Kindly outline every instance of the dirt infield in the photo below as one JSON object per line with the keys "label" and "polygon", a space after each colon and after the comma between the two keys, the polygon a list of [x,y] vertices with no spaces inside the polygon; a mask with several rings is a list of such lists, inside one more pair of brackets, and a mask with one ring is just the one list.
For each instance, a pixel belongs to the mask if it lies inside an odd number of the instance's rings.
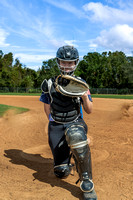
{"label": "dirt infield", "polygon": [[[81,199],[81,193],[78,185],[74,184],[77,180],[78,176],[74,168],[73,173],[66,179],[61,180],[56,178],[53,173],[53,162],[51,153],[48,144],[47,130],[48,120],[47,120],[43,110],[43,103],[39,102],[39,97],[11,96],[0,96],[0,104],[4,104],[29,108],[30,111],[22,114],[14,115],[11,111],[6,113],[4,117],[0,119],[0,200],[76,200]],[[84,113],[84,118],[89,128],[88,137],[90,137],[91,141],[90,145],[92,154],[93,176],[96,191],[98,196],[98,200],[131,200],[133,196],[133,184],[132,186],[133,171],[133,100],[98,99],[93,99],[93,113],[89,115]]]}

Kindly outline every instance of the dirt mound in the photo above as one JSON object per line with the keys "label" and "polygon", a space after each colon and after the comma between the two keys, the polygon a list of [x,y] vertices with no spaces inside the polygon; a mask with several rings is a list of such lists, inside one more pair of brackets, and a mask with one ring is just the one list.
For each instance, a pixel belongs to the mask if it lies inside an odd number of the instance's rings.
{"label": "dirt mound", "polygon": [[133,103],[127,103],[129,102],[122,104],[121,109],[121,118],[126,117],[133,117]]}
{"label": "dirt mound", "polygon": [[127,101],[120,101],[120,103],[121,104],[117,105],[116,109],[111,111],[110,113],[110,111],[106,112],[105,117],[104,115],[104,120],[105,120],[109,123],[121,120],[130,121],[132,121],[133,117],[133,104],[131,101],[130,103],[128,99]]}
{"label": "dirt mound", "polygon": [[[31,111],[21,114],[16,114],[11,110],[6,113],[3,118],[0,119],[0,140],[1,144],[0,153],[0,184],[0,200],[57,200],[81,200],[81,192],[78,185],[74,184],[78,180],[78,175],[75,170],[67,179],[58,179],[54,176],[53,169],[53,161],[52,154],[48,145],[48,136],[47,132],[48,126],[48,121],[44,113],[43,103],[39,102],[39,97],[9,96],[2,96],[0,98],[0,103],[15,106],[29,108]],[[133,101],[125,100],[103,99],[94,99],[93,113],[90,115],[84,114],[84,119],[88,126],[88,134],[92,158],[93,176],[95,187],[99,200],[128,200],[132,199],[131,190],[132,192],[132,171],[133,133],[133,125],[132,121],[133,117]]]}

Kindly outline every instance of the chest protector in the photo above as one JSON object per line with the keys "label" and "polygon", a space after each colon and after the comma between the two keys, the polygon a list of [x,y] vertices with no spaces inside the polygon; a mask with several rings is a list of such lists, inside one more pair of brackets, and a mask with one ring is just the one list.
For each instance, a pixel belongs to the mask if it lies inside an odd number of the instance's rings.
{"label": "chest protector", "polygon": [[[58,122],[59,123],[67,123],[71,122],[75,120],[79,117],[80,113],[80,98],[76,97],[71,97],[65,96],[60,93],[56,91],[54,83],[54,79],[49,79],[47,82],[48,93],[49,93],[51,100],[50,109],[51,107],[51,115],[54,121]],[[44,80],[45,84],[46,87],[46,80]],[[43,82],[42,85],[43,87]]]}

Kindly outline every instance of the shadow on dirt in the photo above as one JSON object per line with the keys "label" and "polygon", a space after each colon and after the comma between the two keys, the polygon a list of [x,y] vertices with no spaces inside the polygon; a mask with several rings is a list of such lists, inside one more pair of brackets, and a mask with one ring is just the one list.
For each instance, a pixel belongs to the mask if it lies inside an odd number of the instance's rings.
{"label": "shadow on dirt", "polygon": [[[4,156],[10,159],[9,163],[10,162],[13,164],[26,166],[26,167],[35,171],[36,172],[32,174],[34,178],[33,181],[37,180],[36,179],[42,182],[48,183],[49,184],[53,187],[55,186],[63,188],[71,192],[71,194],[80,200],[82,199],[81,191],[80,191],[79,187],[66,182],[65,183],[65,179],[60,179],[56,177],[55,176],[53,172],[53,160],[50,158],[44,158],[39,154],[30,154],[26,153],[21,150],[17,149],[10,149],[3,152],[5,152]],[[25,159],[22,155],[24,154],[26,158],[29,157],[30,159]],[[31,159],[31,158],[35,157],[37,159]],[[38,160],[40,161],[41,159],[41,162],[38,162]]]}

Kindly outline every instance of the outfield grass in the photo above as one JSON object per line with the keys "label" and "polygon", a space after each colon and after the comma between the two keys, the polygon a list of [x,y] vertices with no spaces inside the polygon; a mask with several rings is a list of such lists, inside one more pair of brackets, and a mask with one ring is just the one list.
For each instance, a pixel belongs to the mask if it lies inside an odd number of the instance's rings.
{"label": "outfield grass", "polygon": [[[106,98],[121,99],[133,99],[133,95],[123,95],[109,94],[92,94],[91,96],[94,98]],[[10,95],[25,96],[39,96],[42,94],[40,93],[0,93],[0,95]]]}
{"label": "outfield grass", "polygon": [[107,98],[120,99],[133,99],[133,95],[117,95],[113,94],[115,95],[111,94],[92,94],[91,96],[94,98]]}
{"label": "outfield grass", "polygon": [[12,93],[8,92],[10,93],[0,93],[0,95],[11,95],[24,96],[40,96],[42,94],[40,93]]}
{"label": "outfield grass", "polygon": [[6,111],[11,110],[13,110],[15,114],[19,114],[24,112],[29,111],[29,109],[20,107],[16,107],[2,104],[0,104],[0,117],[2,117]]}

